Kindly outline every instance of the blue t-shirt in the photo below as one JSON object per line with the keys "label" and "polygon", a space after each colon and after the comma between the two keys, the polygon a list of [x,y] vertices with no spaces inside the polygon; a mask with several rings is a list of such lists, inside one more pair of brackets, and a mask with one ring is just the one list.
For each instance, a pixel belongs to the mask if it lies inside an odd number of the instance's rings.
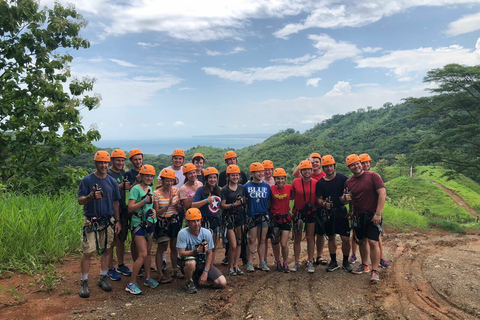
{"label": "blue t-shirt", "polygon": [[[213,198],[214,196],[214,200],[212,203],[206,204],[199,208],[201,212],[202,216],[202,218],[209,219],[220,215],[221,213],[220,209],[221,207],[221,198],[217,196],[212,194]],[[194,202],[196,202],[204,200],[208,198],[209,197],[205,195],[204,190],[204,186],[198,188],[194,196],[193,201]]]}
{"label": "blue t-shirt", "polygon": [[114,214],[113,205],[114,201],[119,201],[121,197],[117,182],[115,179],[108,175],[104,179],[99,178],[93,173],[81,179],[78,196],[79,197],[88,196],[92,191],[92,190],[96,183],[103,191],[102,199],[98,200],[92,200],[84,205],[84,215],[87,217],[98,217],[111,216]]}
{"label": "blue t-shirt", "polygon": [[184,249],[187,251],[193,250],[200,244],[201,244],[203,239],[205,239],[208,245],[208,249],[210,250],[214,249],[214,244],[212,234],[209,230],[202,227],[197,237],[191,234],[188,226],[178,232],[176,247],[179,248]]}
{"label": "blue t-shirt", "polygon": [[265,182],[259,183],[249,182],[243,186],[246,192],[248,208],[247,213],[248,216],[256,216],[256,215],[267,211],[269,207],[268,202],[271,196],[271,189],[269,184]]}

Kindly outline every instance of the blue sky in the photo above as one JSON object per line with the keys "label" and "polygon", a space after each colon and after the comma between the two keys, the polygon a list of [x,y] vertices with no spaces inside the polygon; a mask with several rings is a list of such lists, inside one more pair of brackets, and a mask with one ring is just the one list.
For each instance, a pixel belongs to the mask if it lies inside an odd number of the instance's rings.
{"label": "blue sky", "polygon": [[[367,107],[379,108],[386,102],[398,103],[403,98],[428,94],[422,81],[427,71],[451,63],[480,65],[480,1],[424,0],[354,0],[350,1],[258,0],[147,1],[61,0],[73,4],[89,23],[81,34],[91,42],[90,49],[70,52],[75,57],[70,69],[75,77],[96,77],[95,92],[102,96],[101,106],[94,111],[82,112],[84,127],[97,126],[104,140],[179,137],[208,134],[274,133],[287,128],[303,131],[332,116]],[[52,6],[53,1],[42,1],[42,5]]]}

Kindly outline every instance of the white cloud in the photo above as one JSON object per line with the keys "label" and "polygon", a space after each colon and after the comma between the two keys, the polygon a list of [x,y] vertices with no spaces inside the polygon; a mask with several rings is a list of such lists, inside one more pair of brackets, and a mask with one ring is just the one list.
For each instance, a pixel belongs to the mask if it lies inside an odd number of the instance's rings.
{"label": "white cloud", "polygon": [[138,67],[138,66],[129,62],[117,59],[109,59],[110,61],[115,63],[121,66],[128,67]]}
{"label": "white cloud", "polygon": [[173,123],[173,126],[185,126],[185,123],[182,121],[177,121]]}
{"label": "white cloud", "polygon": [[349,82],[341,81],[340,81],[335,84],[332,90],[327,93],[326,92],[326,96],[337,96],[346,95],[350,94],[351,90],[351,86]]}
{"label": "white cloud", "polygon": [[138,45],[145,48],[156,47],[157,47],[161,44],[155,43],[149,43],[141,42],[137,42]]}
{"label": "white cloud", "polygon": [[450,36],[454,36],[471,32],[476,31],[480,29],[480,12],[478,13],[464,16],[457,20],[449,23],[448,27],[445,33]]}
{"label": "white cloud", "polygon": [[369,53],[374,53],[382,50],[382,48],[378,47],[373,47],[375,48],[369,47],[364,47],[366,48],[361,48],[362,52]]}
{"label": "white cloud", "polygon": [[208,50],[206,52],[208,56],[218,56],[222,55],[222,53],[218,51],[214,51]]}
{"label": "white cloud", "polygon": [[274,62],[284,63],[299,64],[304,63],[313,59],[317,57],[318,56],[314,55],[307,54],[303,56],[302,57],[290,59],[288,58],[282,58],[272,59],[269,61]]}
{"label": "white cloud", "polygon": [[311,78],[313,79],[309,79],[306,83],[307,87],[308,86],[318,87],[318,84],[321,79],[322,78]]}
{"label": "white cloud", "polygon": [[239,53],[244,51],[246,50],[242,47],[236,47],[231,50],[227,52],[221,53],[223,52],[216,51],[212,51],[207,49],[207,52],[206,50],[207,55],[212,56],[229,55]]}

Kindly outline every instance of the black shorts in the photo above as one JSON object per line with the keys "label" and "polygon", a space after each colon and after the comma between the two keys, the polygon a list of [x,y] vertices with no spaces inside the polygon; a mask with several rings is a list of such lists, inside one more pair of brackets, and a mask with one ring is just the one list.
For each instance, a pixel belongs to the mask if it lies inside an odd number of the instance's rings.
{"label": "black shorts", "polygon": [[129,214],[127,209],[125,207],[125,210],[121,210],[120,215],[121,230],[119,234],[115,234],[115,240],[118,240],[122,242],[125,242],[127,238],[128,234],[128,230],[130,229],[131,215],[132,214]]}
{"label": "black shorts", "polygon": [[171,218],[167,218],[166,220],[160,221],[161,218],[157,221],[155,237],[158,243],[166,242],[167,241],[174,238],[177,238],[179,232],[181,228],[181,222],[176,220],[173,223]]}
{"label": "black shorts", "polygon": [[246,218],[244,213],[237,213],[233,215],[229,215],[226,219],[226,226],[228,230],[231,230],[237,227],[240,227],[246,224]]}
{"label": "black shorts", "polygon": [[335,210],[324,222],[324,231],[327,236],[333,236],[335,233],[341,236],[345,236],[350,237],[350,227],[346,208],[344,207]]}
{"label": "black shorts", "polygon": [[[217,268],[212,264],[210,267],[208,274],[207,280],[212,282],[219,278],[219,277],[223,275],[219,269]],[[196,261],[196,268],[194,273],[192,279],[195,283],[197,283],[205,269],[205,263],[199,263]],[[182,273],[184,274],[185,260],[181,259],[180,262],[180,268]]]}
{"label": "black shorts", "polygon": [[375,226],[372,221],[373,215],[372,213],[363,213],[358,215],[358,220],[357,218],[356,227],[354,224],[354,229],[357,239],[361,240],[365,238],[375,241],[379,241],[380,230],[381,224]]}
{"label": "black shorts", "polygon": [[291,222],[288,222],[284,223],[276,223],[275,226],[276,227],[280,228],[280,230],[285,231],[290,231],[291,229]]}

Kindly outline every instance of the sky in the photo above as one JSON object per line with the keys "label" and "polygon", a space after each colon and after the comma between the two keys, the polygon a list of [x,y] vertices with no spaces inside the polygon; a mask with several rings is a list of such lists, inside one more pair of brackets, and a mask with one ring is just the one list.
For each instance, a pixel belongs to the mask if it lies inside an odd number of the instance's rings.
{"label": "sky", "polygon": [[[480,1],[454,0],[359,0],[344,1],[322,0],[313,1],[297,0],[134,0],[61,0],[60,3],[73,3],[89,24],[80,34],[92,43],[89,49],[69,52],[74,58],[71,67],[72,74],[77,78],[95,77],[94,93],[101,96],[101,106],[93,111],[82,110],[84,128],[97,127],[105,140],[152,139],[205,135],[274,133],[290,128],[303,132],[333,115],[369,107],[378,108],[387,102],[400,103],[403,98],[425,96],[433,85],[422,83],[427,71],[453,62],[471,66],[480,64]],[[53,6],[53,0],[41,0],[41,5]]]}

